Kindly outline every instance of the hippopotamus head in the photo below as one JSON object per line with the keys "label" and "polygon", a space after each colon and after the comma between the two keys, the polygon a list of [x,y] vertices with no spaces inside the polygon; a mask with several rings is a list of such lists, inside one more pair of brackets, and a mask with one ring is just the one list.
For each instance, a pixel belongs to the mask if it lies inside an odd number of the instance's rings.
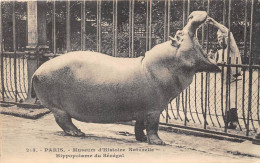
{"label": "hippopotamus head", "polygon": [[208,72],[220,72],[220,70],[215,61],[209,58],[208,56],[199,43],[198,39],[195,36],[196,31],[200,25],[201,26],[204,23],[207,17],[207,13],[204,11],[194,11],[189,15],[187,24],[186,25],[183,29],[178,31],[177,32],[174,38],[170,37],[172,42],[171,44],[177,48],[176,53],[175,55],[180,57],[183,64],[186,64],[187,67],[189,67],[197,72],[205,71]]}
{"label": "hippopotamus head", "polygon": [[207,13],[204,11],[194,11],[189,15],[187,25],[182,29],[190,32],[189,33],[192,37],[196,31],[197,28],[204,23],[207,17]]}
{"label": "hippopotamus head", "polygon": [[[207,17],[207,13],[204,11],[194,11],[189,15],[187,25],[181,30],[177,31],[175,37],[170,37],[170,41],[157,45],[145,54],[147,66],[149,64],[151,68],[149,69],[155,69],[152,71],[159,71],[157,67],[167,67],[168,70],[171,71],[171,74],[176,74],[177,72],[184,73],[190,73],[190,75],[195,73],[204,71],[209,72],[220,72],[219,68],[216,64],[216,62],[207,57],[207,55],[204,51],[195,35],[196,31],[200,25],[204,23]],[[156,73],[159,74],[161,73]]]}

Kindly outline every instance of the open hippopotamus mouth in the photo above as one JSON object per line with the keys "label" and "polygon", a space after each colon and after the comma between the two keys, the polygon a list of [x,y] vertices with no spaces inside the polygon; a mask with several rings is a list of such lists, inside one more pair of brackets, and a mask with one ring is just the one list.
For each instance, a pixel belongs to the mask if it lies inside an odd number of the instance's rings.
{"label": "open hippopotamus mouth", "polygon": [[188,20],[188,22],[184,28],[183,29],[184,31],[187,30],[190,36],[193,40],[195,45],[194,46],[199,54],[201,54],[199,58],[199,61],[205,66],[200,66],[199,71],[214,72],[221,72],[220,68],[217,66],[215,61],[209,58],[207,54],[199,43],[198,39],[195,34],[199,28],[203,25],[207,18],[207,12],[203,11],[194,11],[189,15]]}
{"label": "open hippopotamus mouth", "polygon": [[183,29],[183,30],[187,30],[191,36],[192,37],[193,37],[196,31],[199,27],[200,26],[206,21],[207,17],[207,12],[203,11],[194,11],[189,15],[188,20],[188,22],[187,23]]}

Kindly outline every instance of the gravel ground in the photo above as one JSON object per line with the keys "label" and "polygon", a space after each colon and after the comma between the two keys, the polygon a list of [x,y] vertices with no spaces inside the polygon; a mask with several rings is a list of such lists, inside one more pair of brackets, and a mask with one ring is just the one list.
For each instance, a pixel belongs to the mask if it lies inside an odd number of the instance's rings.
{"label": "gravel ground", "polygon": [[[65,136],[56,123],[52,114],[50,113],[39,119],[35,120],[26,119],[7,115],[0,115],[0,146],[1,156],[0,163],[7,163],[16,162],[23,163],[33,163],[80,162],[136,162],[134,163],[147,161],[152,162],[238,162],[245,163],[260,162],[260,158],[250,156],[237,153],[236,154],[228,152],[230,148],[240,147],[242,143],[237,143],[193,136],[159,131],[159,136],[168,144],[165,146],[147,145],[149,144],[137,142],[134,137],[134,131],[133,126],[118,124],[102,124],[84,123],[74,120],[74,124],[87,134],[84,138]],[[250,141],[245,147],[249,150],[258,150],[260,146],[252,145]]]}

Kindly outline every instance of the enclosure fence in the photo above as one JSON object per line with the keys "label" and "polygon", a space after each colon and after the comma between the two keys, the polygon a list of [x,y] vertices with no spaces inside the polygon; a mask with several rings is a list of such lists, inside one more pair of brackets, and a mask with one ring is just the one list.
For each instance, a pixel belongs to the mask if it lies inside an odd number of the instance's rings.
{"label": "enclosure fence", "polygon": [[[142,56],[156,44],[169,40],[169,36],[174,36],[177,30],[181,29],[186,24],[188,15],[193,11],[205,9],[209,15],[229,28],[229,34],[233,33],[238,45],[244,64],[231,64],[229,53],[221,58],[227,57],[228,62],[217,65],[222,68],[222,73],[197,73],[194,77],[192,84],[177,97],[171,101],[161,116],[161,124],[172,124],[203,129],[221,131],[225,133],[240,134],[251,136],[256,133],[260,126],[259,100],[260,82],[259,52],[253,48],[258,47],[253,35],[260,30],[254,27],[260,23],[254,19],[259,11],[259,1],[253,0],[224,0],[220,1],[214,0],[166,0],[162,1],[146,0],[135,1],[137,0],[121,1],[117,0],[105,1],[45,1],[34,2],[4,1],[0,2],[0,31],[1,65],[1,102],[23,102],[28,98],[30,90],[30,79],[33,72],[30,69],[33,63],[37,67],[47,60],[70,51],[87,50],[101,52],[116,57],[137,57]],[[197,34],[201,44],[208,53],[215,46],[216,30],[207,25],[203,25]],[[232,106],[237,109],[238,127],[234,130],[228,129],[229,118],[233,116],[231,112]],[[231,68],[242,69],[241,80],[231,81]],[[31,13],[38,13],[38,19],[43,25],[37,25],[34,30],[29,24],[34,21]],[[38,39],[37,46],[31,46],[30,41]],[[38,35],[34,36],[32,31],[38,31]],[[227,48],[231,49],[229,43]]]}

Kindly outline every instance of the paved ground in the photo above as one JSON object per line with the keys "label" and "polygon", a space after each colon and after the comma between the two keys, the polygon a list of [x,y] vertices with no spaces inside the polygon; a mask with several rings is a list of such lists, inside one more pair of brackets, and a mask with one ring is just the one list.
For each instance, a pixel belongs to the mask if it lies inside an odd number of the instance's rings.
{"label": "paved ground", "polygon": [[[239,162],[243,163],[260,162],[260,158],[250,156],[237,152],[233,153],[229,152],[237,148],[244,148],[243,150],[255,152],[260,151],[260,146],[252,145],[252,142],[237,143],[220,140],[185,135],[160,131],[159,133],[161,137],[169,145],[163,146],[148,145],[147,143],[140,143],[136,141],[134,137],[133,126],[118,124],[90,124],[74,121],[74,122],[82,131],[86,133],[86,137],[81,138],[75,137],[65,136],[54,120],[53,115],[49,114],[37,120],[32,120],[0,114],[0,145],[1,157],[0,162],[3,163],[17,162],[22,163],[35,163],[42,162],[42,163],[61,162],[144,162],[148,160],[151,162]],[[129,133],[121,135],[120,132]],[[74,148],[78,148],[76,152]],[[110,157],[104,157],[108,155]]]}

